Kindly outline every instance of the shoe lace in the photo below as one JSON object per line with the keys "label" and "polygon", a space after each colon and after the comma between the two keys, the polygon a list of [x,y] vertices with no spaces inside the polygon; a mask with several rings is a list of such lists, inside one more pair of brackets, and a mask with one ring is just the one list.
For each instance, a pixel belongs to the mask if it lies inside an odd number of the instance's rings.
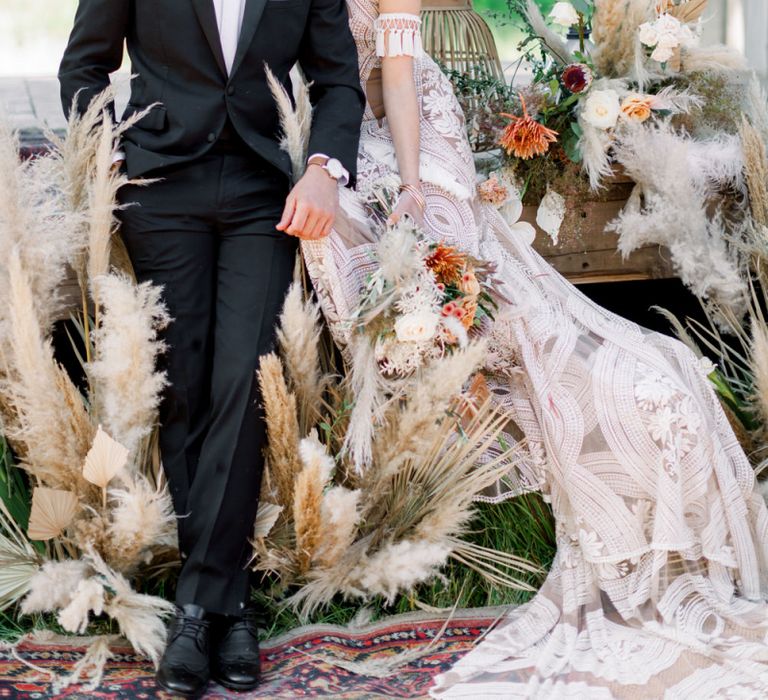
{"label": "shoe lace", "polygon": [[199,641],[201,631],[208,629],[209,623],[207,620],[185,616],[180,616],[176,621],[176,625],[173,634],[174,638],[186,637],[194,641]]}

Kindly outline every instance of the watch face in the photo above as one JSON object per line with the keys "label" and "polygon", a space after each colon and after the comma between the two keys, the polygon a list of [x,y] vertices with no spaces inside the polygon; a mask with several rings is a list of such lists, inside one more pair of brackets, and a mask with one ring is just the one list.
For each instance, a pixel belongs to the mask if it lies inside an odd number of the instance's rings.
{"label": "watch face", "polygon": [[344,174],[344,170],[343,166],[339,160],[335,159],[329,159],[326,165],[327,170],[330,176],[336,180],[340,180]]}

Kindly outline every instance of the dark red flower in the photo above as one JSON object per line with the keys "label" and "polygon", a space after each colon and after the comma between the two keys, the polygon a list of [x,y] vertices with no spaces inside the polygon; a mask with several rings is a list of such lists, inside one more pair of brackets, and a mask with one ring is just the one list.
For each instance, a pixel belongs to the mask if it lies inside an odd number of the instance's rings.
{"label": "dark red flower", "polygon": [[564,87],[572,93],[580,93],[589,88],[593,80],[593,75],[591,70],[586,64],[575,63],[567,66],[563,71],[561,78]]}

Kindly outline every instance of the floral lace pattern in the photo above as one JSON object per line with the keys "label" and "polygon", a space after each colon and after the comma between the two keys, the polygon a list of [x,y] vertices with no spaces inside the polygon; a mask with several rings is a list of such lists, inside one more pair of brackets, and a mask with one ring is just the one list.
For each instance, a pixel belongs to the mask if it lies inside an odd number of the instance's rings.
{"label": "floral lace pattern", "polygon": [[[558,553],[545,584],[533,601],[512,611],[496,630],[438,681],[434,697],[576,698],[670,697],[759,697],[768,695],[768,607],[764,604],[768,586],[768,510],[756,487],[752,467],[740,447],[705,375],[711,370],[678,341],[646,330],[599,307],[561,277],[503,220],[496,209],[476,199],[474,161],[464,133],[463,116],[446,77],[428,56],[414,58],[414,77],[420,102],[421,170],[427,204],[426,233],[497,264],[502,305],[493,328],[488,365],[490,391],[526,440],[527,461],[482,497],[492,503],[529,490],[539,490],[555,512]],[[377,228],[365,218],[358,194],[343,192],[342,214],[330,239],[302,244],[307,265],[330,325],[342,349],[345,345],[346,323],[370,267]],[[387,119],[376,121],[369,107],[362,129],[357,188],[364,191],[383,179],[397,182],[397,163]],[[348,0],[351,28],[357,42],[363,88],[380,59],[376,52],[376,0]]]}

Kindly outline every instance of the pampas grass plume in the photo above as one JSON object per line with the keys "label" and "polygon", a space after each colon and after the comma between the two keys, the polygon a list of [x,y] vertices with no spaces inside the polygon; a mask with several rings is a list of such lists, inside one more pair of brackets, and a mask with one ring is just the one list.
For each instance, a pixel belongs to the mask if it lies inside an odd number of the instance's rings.
{"label": "pampas grass plume", "polygon": [[322,542],[318,550],[317,557],[319,565],[325,568],[335,566],[355,540],[360,514],[360,500],[362,495],[360,490],[351,490],[341,486],[334,486],[327,491],[322,499],[321,512],[321,528]]}
{"label": "pampas grass plume", "polygon": [[272,353],[261,358],[258,376],[265,413],[268,439],[266,454],[267,460],[268,481],[275,494],[269,494],[271,500],[276,500],[277,505],[290,508],[293,502],[294,484],[296,477],[303,468],[299,455],[299,430],[295,396],[289,392],[285,379],[282,363],[276,354]]}
{"label": "pampas grass plume", "polygon": [[162,391],[167,383],[165,374],[157,370],[156,359],[166,349],[158,334],[171,320],[161,299],[161,289],[146,282],[138,285],[125,275],[110,274],[101,276],[92,281],[103,307],[98,326],[93,333],[95,352],[93,360],[87,367],[93,391],[92,401],[94,412],[106,431],[135,457],[143,440],[148,437],[156,426],[156,417]]}
{"label": "pampas grass plume", "polygon": [[31,614],[41,612],[48,612],[64,608],[70,603],[80,583],[91,575],[91,569],[87,562],[79,560],[46,561],[31,579],[29,593],[22,601],[20,609],[23,614]]}
{"label": "pampas grass plume", "polygon": [[293,504],[293,514],[299,570],[302,574],[308,571],[322,537],[322,509],[323,493],[334,469],[334,460],[327,453],[314,434],[300,442],[300,453],[303,466],[295,481],[295,492]]}
{"label": "pampas grass plume", "polygon": [[768,159],[766,155],[766,146],[758,131],[754,128],[745,115],[743,114],[739,132],[744,156],[744,169],[749,195],[750,204],[753,217],[757,223],[763,226],[768,226]]}
{"label": "pampas grass plume", "polygon": [[133,590],[125,577],[111,569],[94,550],[90,549],[87,553],[87,558],[96,572],[103,578],[105,586],[114,593],[105,604],[104,611],[118,623],[121,632],[128,640],[136,651],[145,655],[157,666],[162,651],[165,647],[166,633],[164,618],[173,613],[175,608],[173,603],[162,598],[138,593]]}
{"label": "pampas grass plume", "polygon": [[299,427],[302,435],[306,435],[312,427],[320,421],[323,402],[323,394],[327,384],[327,378],[322,375],[319,359],[319,343],[321,330],[320,311],[318,306],[310,301],[304,301],[301,283],[294,282],[291,286],[285,300],[278,327],[277,334],[281,352],[288,378],[291,392],[295,395],[299,414]]}
{"label": "pampas grass plume", "polygon": [[751,352],[751,367],[753,378],[753,400],[763,425],[768,425],[768,327],[753,316],[751,320],[752,341]]}

